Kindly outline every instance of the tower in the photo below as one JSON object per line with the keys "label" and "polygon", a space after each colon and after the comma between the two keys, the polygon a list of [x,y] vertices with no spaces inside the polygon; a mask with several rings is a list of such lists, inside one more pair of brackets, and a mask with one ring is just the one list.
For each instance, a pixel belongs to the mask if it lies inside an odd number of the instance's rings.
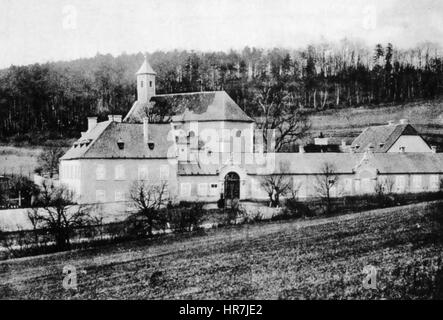
{"label": "tower", "polygon": [[155,85],[155,80],[156,74],[148,62],[146,55],[144,61],[142,65],[136,74],[137,76],[137,101],[141,103],[149,102],[150,98],[156,94]]}

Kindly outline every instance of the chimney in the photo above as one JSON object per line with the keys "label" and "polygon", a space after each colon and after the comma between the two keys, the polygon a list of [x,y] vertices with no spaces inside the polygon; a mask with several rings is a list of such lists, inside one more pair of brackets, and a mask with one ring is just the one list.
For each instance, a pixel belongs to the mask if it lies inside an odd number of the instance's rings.
{"label": "chimney", "polygon": [[87,131],[91,131],[97,124],[97,117],[89,117],[87,118],[88,122],[88,127]]}
{"label": "chimney", "polygon": [[431,146],[431,149],[433,153],[437,153],[437,146]]}
{"label": "chimney", "polygon": [[122,122],[122,116],[120,115],[108,115],[108,121],[121,122]]}
{"label": "chimney", "polygon": [[395,121],[393,120],[389,120],[388,123],[389,127],[390,126],[394,125]]}
{"label": "chimney", "polygon": [[144,144],[147,145],[149,140],[149,121],[147,117],[144,117],[143,120],[143,132]]}
{"label": "chimney", "polygon": [[401,119],[400,122],[400,124],[404,125],[405,124],[409,124],[409,120],[407,119]]}

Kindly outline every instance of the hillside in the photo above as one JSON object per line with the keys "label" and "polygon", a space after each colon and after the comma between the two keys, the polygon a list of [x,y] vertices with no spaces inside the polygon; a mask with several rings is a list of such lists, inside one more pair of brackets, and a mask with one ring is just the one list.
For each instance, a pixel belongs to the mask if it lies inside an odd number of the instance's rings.
{"label": "hillside", "polygon": [[348,141],[360,134],[366,127],[373,125],[380,125],[387,124],[388,120],[393,120],[397,122],[401,119],[408,119],[424,137],[429,143],[438,145],[440,152],[443,152],[443,100],[440,99],[432,101],[423,101],[401,104],[354,108],[324,111],[311,115],[310,119],[312,124],[311,131],[311,136],[316,136],[321,132],[326,135],[340,139],[348,138]]}
{"label": "hillside", "polygon": [[[0,297],[5,299],[16,298],[50,299],[83,298],[168,299],[174,298],[211,299],[251,298],[264,299],[328,299],[335,298],[358,299],[392,298],[397,299],[420,298],[443,298],[443,228],[436,216],[442,213],[442,202],[387,209],[312,221],[274,223],[235,227],[209,231],[207,235],[185,238],[179,242],[169,239],[152,243],[141,241],[105,248],[21,259],[0,263]],[[65,291],[62,286],[62,268],[67,265],[74,265],[78,271],[78,293]],[[378,270],[376,290],[363,289],[362,282],[364,278],[363,267],[373,264]]]}

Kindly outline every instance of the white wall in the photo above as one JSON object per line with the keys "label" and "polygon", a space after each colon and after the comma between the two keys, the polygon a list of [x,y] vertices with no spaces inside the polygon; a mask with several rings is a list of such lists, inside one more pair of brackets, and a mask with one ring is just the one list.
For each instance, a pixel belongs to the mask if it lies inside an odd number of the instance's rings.
{"label": "white wall", "polygon": [[411,136],[403,135],[405,136],[401,136],[388,151],[392,153],[401,152],[400,148],[405,146],[405,152],[432,152],[431,148],[427,145],[425,141],[419,136]]}

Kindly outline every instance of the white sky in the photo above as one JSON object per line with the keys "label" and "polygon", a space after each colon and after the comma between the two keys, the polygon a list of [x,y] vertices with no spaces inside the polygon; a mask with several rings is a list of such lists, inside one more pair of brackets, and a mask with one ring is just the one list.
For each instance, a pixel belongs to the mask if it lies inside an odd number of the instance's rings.
{"label": "white sky", "polygon": [[0,0],[0,68],[17,65],[94,56],[97,52],[114,54],[173,49],[216,50],[240,49],[247,45],[267,48],[275,46],[297,48],[319,40],[338,40],[345,37],[362,39],[369,44],[393,42],[395,46],[408,47],[426,40],[443,44],[443,1],[438,0],[268,0],[70,0]]}

